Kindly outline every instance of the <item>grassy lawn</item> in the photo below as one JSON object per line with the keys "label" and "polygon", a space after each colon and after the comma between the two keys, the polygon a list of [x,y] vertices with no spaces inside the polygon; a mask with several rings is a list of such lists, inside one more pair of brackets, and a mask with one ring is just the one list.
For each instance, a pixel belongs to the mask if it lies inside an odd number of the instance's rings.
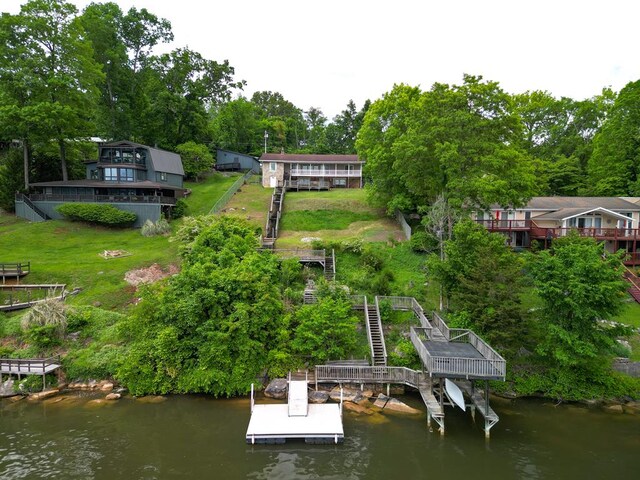
{"label": "grassy lawn", "polygon": [[[264,228],[268,211],[270,205],[273,189],[265,188],[258,184],[246,184],[239,189],[226,206],[222,213],[232,216],[236,216],[247,220],[257,228]],[[284,202],[288,201],[288,197],[286,197]]]}
{"label": "grassy lawn", "polygon": [[324,192],[287,192],[285,198],[284,209],[277,246],[281,248],[300,247],[309,245],[301,240],[305,237],[319,238],[323,240],[347,240],[357,238],[370,242],[383,242],[390,239],[403,240],[403,235],[401,230],[394,220],[386,217],[383,210],[369,206],[366,200],[366,192],[362,189],[337,189]]}
{"label": "grassy lawn", "polygon": [[[31,262],[31,272],[21,283],[66,283],[67,289],[82,288],[78,296],[69,296],[66,302],[74,304],[91,304],[99,301],[105,309],[121,308],[131,301],[134,289],[124,281],[124,274],[129,270],[148,266],[156,262],[163,267],[178,262],[176,246],[165,237],[143,237],[138,229],[109,229],[65,221],[49,221],[41,223],[31,223],[6,214],[0,214],[0,262]],[[130,256],[105,260],[99,255],[103,250],[117,250],[129,251]]]}
{"label": "grassy lawn", "polygon": [[231,186],[237,179],[240,174],[235,173],[226,175],[219,173],[214,173],[199,182],[185,182],[185,188],[191,189],[192,193],[186,199],[188,207],[188,215],[194,216],[207,214],[216,202]]}
{"label": "grassy lawn", "polygon": [[625,304],[622,311],[618,316],[614,318],[615,321],[632,326],[636,328],[640,328],[640,306],[637,302],[633,301]]}

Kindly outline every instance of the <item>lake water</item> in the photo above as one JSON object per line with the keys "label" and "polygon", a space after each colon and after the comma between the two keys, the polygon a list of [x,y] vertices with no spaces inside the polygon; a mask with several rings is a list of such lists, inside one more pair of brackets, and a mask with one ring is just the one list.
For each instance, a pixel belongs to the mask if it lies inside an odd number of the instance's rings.
{"label": "lake water", "polygon": [[[0,479],[62,478],[149,479],[179,478],[246,479],[407,479],[418,478],[463,479],[621,479],[640,478],[640,416],[606,414],[598,410],[566,405],[557,406],[539,401],[494,402],[493,406],[501,420],[492,430],[491,440],[486,441],[480,426],[473,425],[470,414],[446,408],[446,434],[442,436],[426,428],[426,417],[381,416],[367,417],[344,412],[345,443],[341,445],[318,446],[293,441],[283,445],[246,445],[244,437],[250,416],[248,399],[218,400],[202,396],[171,396],[161,404],[146,404],[127,398],[99,407],[89,407],[86,395],[39,403],[0,401]],[[403,398],[414,405],[419,405],[418,397]]]}

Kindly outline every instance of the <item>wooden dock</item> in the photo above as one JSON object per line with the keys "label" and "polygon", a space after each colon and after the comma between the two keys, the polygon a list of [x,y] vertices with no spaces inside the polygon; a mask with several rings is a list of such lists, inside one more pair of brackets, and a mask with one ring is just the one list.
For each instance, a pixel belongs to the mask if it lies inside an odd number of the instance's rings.
{"label": "wooden dock", "polygon": [[46,375],[55,371],[61,368],[60,356],[53,356],[55,357],[43,358],[20,359],[0,358],[0,382],[2,382],[2,375],[7,375],[9,376],[16,375],[20,380],[23,375],[38,375],[42,376],[43,384],[43,391],[46,387]]}
{"label": "wooden dock", "polygon": [[[427,421],[430,426],[432,420],[438,424],[440,432],[444,434],[444,406],[452,405],[444,389],[445,379],[457,380],[471,401],[472,415],[478,410],[485,419],[485,434],[488,438],[490,429],[500,420],[488,403],[489,387],[488,380],[504,380],[506,375],[506,361],[484,341],[470,330],[449,328],[441,317],[434,312],[429,319],[420,305],[413,297],[376,297],[375,301],[376,311],[380,301],[389,302],[394,310],[412,311],[421,326],[411,328],[410,337],[423,365],[424,371],[419,371],[398,367],[390,367],[373,362],[374,366],[353,366],[329,365],[316,366],[316,384],[328,382],[361,384],[370,383],[403,384],[418,389],[427,409]],[[368,302],[365,296],[351,296],[354,309],[368,310]],[[485,381],[484,395],[478,390],[474,390],[472,381]],[[369,334],[373,359],[376,353],[372,343],[373,335]],[[371,330],[367,321],[367,332]]]}

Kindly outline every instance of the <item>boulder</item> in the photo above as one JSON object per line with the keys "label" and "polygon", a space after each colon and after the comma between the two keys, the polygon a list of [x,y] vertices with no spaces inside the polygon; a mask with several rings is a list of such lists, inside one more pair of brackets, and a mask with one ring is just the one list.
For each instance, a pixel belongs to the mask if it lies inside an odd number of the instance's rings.
{"label": "boulder", "polygon": [[[359,390],[347,387],[343,387],[342,392],[342,400],[345,402],[350,402],[357,403],[365,398],[361,391]],[[338,402],[340,402],[341,396],[341,390],[338,385],[331,390],[330,395],[331,400]]]}
{"label": "boulder", "polygon": [[109,391],[113,390],[114,386],[113,383],[109,382],[100,382],[100,390],[105,391]]}
{"label": "boulder", "polygon": [[390,399],[391,398],[387,396],[381,393],[380,393],[374,403],[374,406],[383,410],[387,403]]}
{"label": "boulder", "polygon": [[85,407],[92,408],[105,406],[108,402],[104,399],[93,399],[88,401],[85,405]]}
{"label": "boulder", "polygon": [[121,398],[121,394],[117,393],[110,393],[106,395],[105,400],[109,400],[109,401],[113,400],[117,400]]}
{"label": "boulder", "polygon": [[368,415],[372,415],[375,413],[371,408],[351,402],[343,402],[343,409],[349,411],[360,414]]}
{"label": "boulder", "polygon": [[141,403],[154,404],[161,403],[167,400],[167,397],[161,396],[143,396],[145,397],[141,397],[137,398],[137,401]]}
{"label": "boulder", "polygon": [[390,398],[387,402],[384,408],[384,411],[391,411],[399,413],[410,414],[422,414],[422,411],[409,406],[402,402],[394,398]]}
{"label": "boulder", "polygon": [[308,399],[309,397],[309,403],[316,404],[322,404],[327,402],[329,398],[329,393],[324,391],[310,391],[309,394]]}
{"label": "boulder", "polygon": [[9,401],[13,403],[17,402],[25,398],[25,397],[26,396],[17,394],[17,395],[10,397],[9,396]]}
{"label": "boulder", "polygon": [[41,392],[35,393],[29,395],[28,399],[33,401],[37,401],[52,397],[58,394],[60,390],[56,389],[52,389]]}
{"label": "boulder", "polygon": [[607,405],[602,407],[604,412],[619,414],[624,413],[624,410],[622,405],[616,404],[618,405]]}
{"label": "boulder", "polygon": [[264,396],[275,399],[286,399],[287,395],[288,384],[286,379],[281,378],[277,378],[272,380],[264,390]]}
{"label": "boulder", "polygon": [[17,394],[14,391],[14,383],[13,379],[9,378],[9,379],[3,382],[0,382],[0,398],[7,397],[11,397]]}
{"label": "boulder", "polygon": [[640,402],[629,402],[622,406],[624,407],[623,408],[624,412],[628,414],[640,415]]}

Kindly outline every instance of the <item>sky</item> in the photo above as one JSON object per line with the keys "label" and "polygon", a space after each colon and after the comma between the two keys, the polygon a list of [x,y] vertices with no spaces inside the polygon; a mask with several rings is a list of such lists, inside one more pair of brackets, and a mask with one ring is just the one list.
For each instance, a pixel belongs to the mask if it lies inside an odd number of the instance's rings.
{"label": "sky", "polygon": [[[640,30],[637,26],[640,10],[639,0],[223,0],[114,0],[125,11],[132,7],[143,8],[170,21],[175,38],[173,44],[160,46],[158,53],[186,46],[213,60],[227,60],[235,69],[236,79],[248,82],[242,95],[249,97],[256,91],[277,91],[301,109],[318,108],[330,119],[344,109],[351,98],[359,109],[367,99],[374,101],[400,83],[428,89],[435,83],[461,84],[464,72],[498,82],[506,92],[519,93],[529,90],[545,90],[557,97],[566,96],[578,100],[598,95],[605,86],[618,91],[629,82],[640,79]],[[0,10],[16,14],[25,0],[0,0]],[[90,1],[71,0],[81,11]]]}

